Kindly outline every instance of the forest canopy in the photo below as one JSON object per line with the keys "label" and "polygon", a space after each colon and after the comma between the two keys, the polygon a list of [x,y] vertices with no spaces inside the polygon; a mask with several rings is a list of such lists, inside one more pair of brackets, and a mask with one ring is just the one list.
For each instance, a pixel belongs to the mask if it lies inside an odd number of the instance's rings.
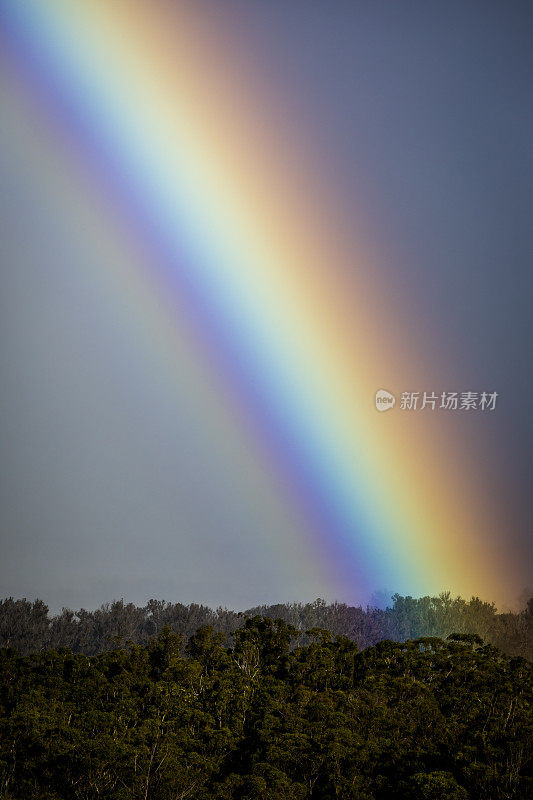
{"label": "forest canopy", "polygon": [[257,615],[240,619],[241,625],[228,637],[205,624],[186,639],[166,626],[145,644],[116,641],[114,648],[97,655],[86,655],[61,647],[23,656],[12,647],[0,650],[0,796],[6,800],[64,800],[72,798],[118,800],[334,800],[388,800],[395,797],[410,800],[525,800],[533,795],[531,768],[533,725],[531,713],[532,665],[524,658],[507,656],[476,634],[456,633],[445,639],[423,636],[400,643],[386,639],[361,651],[353,640],[316,626],[305,631],[306,644],[298,644],[303,632],[285,621]]}
{"label": "forest canopy", "polygon": [[152,599],[143,607],[119,600],[105,604],[95,611],[63,609],[60,614],[50,615],[44,601],[8,598],[0,601],[0,647],[13,647],[23,654],[66,647],[77,653],[94,655],[113,648],[117,637],[139,644],[146,643],[166,626],[182,636],[185,643],[200,626],[209,625],[217,632],[229,636],[243,624],[246,617],[257,615],[281,619],[295,627],[299,635],[294,645],[308,642],[305,631],[314,627],[327,628],[334,635],[346,636],[355,642],[360,650],[386,639],[403,641],[423,636],[445,637],[452,633],[475,633],[511,656],[521,656],[533,661],[533,598],[519,613],[498,613],[494,604],[483,601],[476,597],[467,600],[444,593],[437,597],[412,598],[394,595],[388,608],[350,606],[343,603],[328,604],[319,599],[311,603],[290,603],[254,607],[241,613],[223,608],[213,610],[204,605],[175,603]]}

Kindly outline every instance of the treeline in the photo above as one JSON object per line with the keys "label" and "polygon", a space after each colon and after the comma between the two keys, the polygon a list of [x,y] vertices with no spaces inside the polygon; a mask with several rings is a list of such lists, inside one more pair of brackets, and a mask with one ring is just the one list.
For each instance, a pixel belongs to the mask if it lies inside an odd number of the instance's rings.
{"label": "treeline", "polygon": [[319,599],[312,603],[291,603],[256,607],[241,613],[222,608],[213,610],[204,605],[173,603],[151,599],[144,607],[118,600],[94,611],[65,609],[59,614],[52,617],[43,601],[10,598],[0,601],[0,647],[11,647],[23,654],[67,647],[77,654],[96,655],[110,649],[120,640],[141,644],[146,643],[166,626],[182,636],[185,643],[200,626],[211,625],[216,632],[228,636],[242,626],[247,616],[259,615],[282,619],[298,631],[297,645],[307,644],[306,630],[318,626],[329,630],[335,635],[348,636],[361,650],[385,639],[403,641],[424,636],[444,638],[453,632],[478,634],[486,641],[511,656],[520,656],[533,661],[533,599],[519,613],[498,613],[494,604],[473,597],[470,601],[444,593],[437,597],[412,598],[393,595],[389,608],[355,607],[340,603],[328,604]]}
{"label": "treeline", "polygon": [[[13,649],[0,650],[0,796],[6,800],[307,800],[524,800],[533,796],[531,761],[533,739],[532,698],[532,665],[524,659],[508,657],[475,635],[457,634],[446,640],[425,637],[401,643],[386,640],[359,653],[354,640],[316,628],[306,632],[308,645],[297,646],[301,631],[283,621],[254,617],[243,620],[228,642],[209,625],[190,636],[187,644],[167,627],[146,645],[127,644],[97,656],[77,655],[66,649],[50,650],[23,657]],[[334,613],[319,604],[313,613]]]}

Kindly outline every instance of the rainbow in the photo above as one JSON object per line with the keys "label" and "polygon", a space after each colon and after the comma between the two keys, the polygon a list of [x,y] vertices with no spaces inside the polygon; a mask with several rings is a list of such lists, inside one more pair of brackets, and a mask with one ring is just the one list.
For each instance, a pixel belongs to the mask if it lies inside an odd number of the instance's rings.
{"label": "rainbow", "polygon": [[[188,363],[184,375],[201,372],[205,394],[217,396],[218,435],[226,437],[237,458],[255,460],[294,520],[301,547],[330,584],[332,597],[362,601],[377,587],[390,587],[402,593],[423,594],[446,590],[504,600],[511,567],[499,559],[497,523],[449,415],[376,413],[373,396],[378,388],[419,390],[440,388],[439,375],[408,323],[407,312],[389,300],[381,271],[363,242],[357,242],[342,220],[340,203],[299,135],[289,110],[280,107],[274,90],[243,69],[237,38],[200,4],[128,0],[79,2],[2,0],[3,94],[11,112],[36,114],[49,134],[46,147],[64,161],[71,213],[89,214],[104,246],[116,251],[116,274],[97,278],[136,294],[130,326],[161,362],[162,381],[176,388],[176,368]],[[42,179],[47,180],[46,158],[42,158]]]}

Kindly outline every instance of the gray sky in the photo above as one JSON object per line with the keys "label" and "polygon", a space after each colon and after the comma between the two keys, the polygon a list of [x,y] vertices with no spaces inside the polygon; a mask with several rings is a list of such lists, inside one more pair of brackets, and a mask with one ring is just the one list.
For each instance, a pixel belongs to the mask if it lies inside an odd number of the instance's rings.
{"label": "gray sky", "polygon": [[[520,554],[524,572],[517,574],[516,597],[531,583],[532,391],[532,267],[533,107],[531,102],[533,11],[530,3],[315,2],[247,2],[224,5],[245,43],[252,68],[269,70],[291,101],[295,120],[321,157],[322,168],[345,201],[347,220],[354,206],[359,210],[353,224],[394,256],[380,266],[389,288],[413,308],[413,326],[436,343],[445,381],[495,388],[502,403],[489,431],[477,421],[487,483],[495,488],[510,528],[501,541]],[[228,465],[228,454],[216,448],[209,433],[209,410],[195,409],[193,385],[168,398],[148,353],[132,349],[120,320],[129,298],[112,306],[101,284],[87,280],[91,265],[103,257],[96,241],[93,253],[80,246],[79,231],[60,217],[50,197],[57,190],[45,180],[37,181],[17,135],[17,121],[0,118],[0,537],[0,596],[40,597],[52,607],[93,607],[119,596],[140,603],[152,597],[242,608],[260,603],[328,596],[328,587],[296,540],[290,519],[273,500],[257,466]],[[280,548],[294,556],[280,560]]]}

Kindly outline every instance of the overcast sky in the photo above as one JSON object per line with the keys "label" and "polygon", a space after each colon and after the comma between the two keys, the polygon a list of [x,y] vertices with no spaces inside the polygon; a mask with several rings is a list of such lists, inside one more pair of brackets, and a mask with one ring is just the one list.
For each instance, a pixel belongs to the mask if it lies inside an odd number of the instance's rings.
{"label": "overcast sky", "polygon": [[[483,427],[484,470],[510,523],[501,544],[519,552],[524,571],[516,576],[516,598],[527,587],[532,561],[532,322],[533,54],[533,9],[528,2],[304,2],[248,0],[221,4],[256,70],[269,63],[272,79],[292,104],[293,121],[320,155],[322,168],[347,209],[358,207],[353,225],[395,258],[380,265],[391,291],[409,300],[416,329],[441,344],[444,381],[495,388],[501,399],[488,437]],[[228,454],[217,449],[187,385],[170,400],[148,355],[133,349],[120,322],[120,312],[98,282],[86,280],[93,264],[103,257],[96,241],[92,252],[80,247],[78,232],[49,199],[58,188],[35,176],[30,149],[26,160],[16,118],[0,115],[0,536],[0,596],[41,597],[55,611],[62,606],[93,607],[118,597],[140,603],[153,597],[242,608],[259,603],[331,597],[324,579],[295,539],[290,520],[271,500],[258,472],[228,469]]]}

